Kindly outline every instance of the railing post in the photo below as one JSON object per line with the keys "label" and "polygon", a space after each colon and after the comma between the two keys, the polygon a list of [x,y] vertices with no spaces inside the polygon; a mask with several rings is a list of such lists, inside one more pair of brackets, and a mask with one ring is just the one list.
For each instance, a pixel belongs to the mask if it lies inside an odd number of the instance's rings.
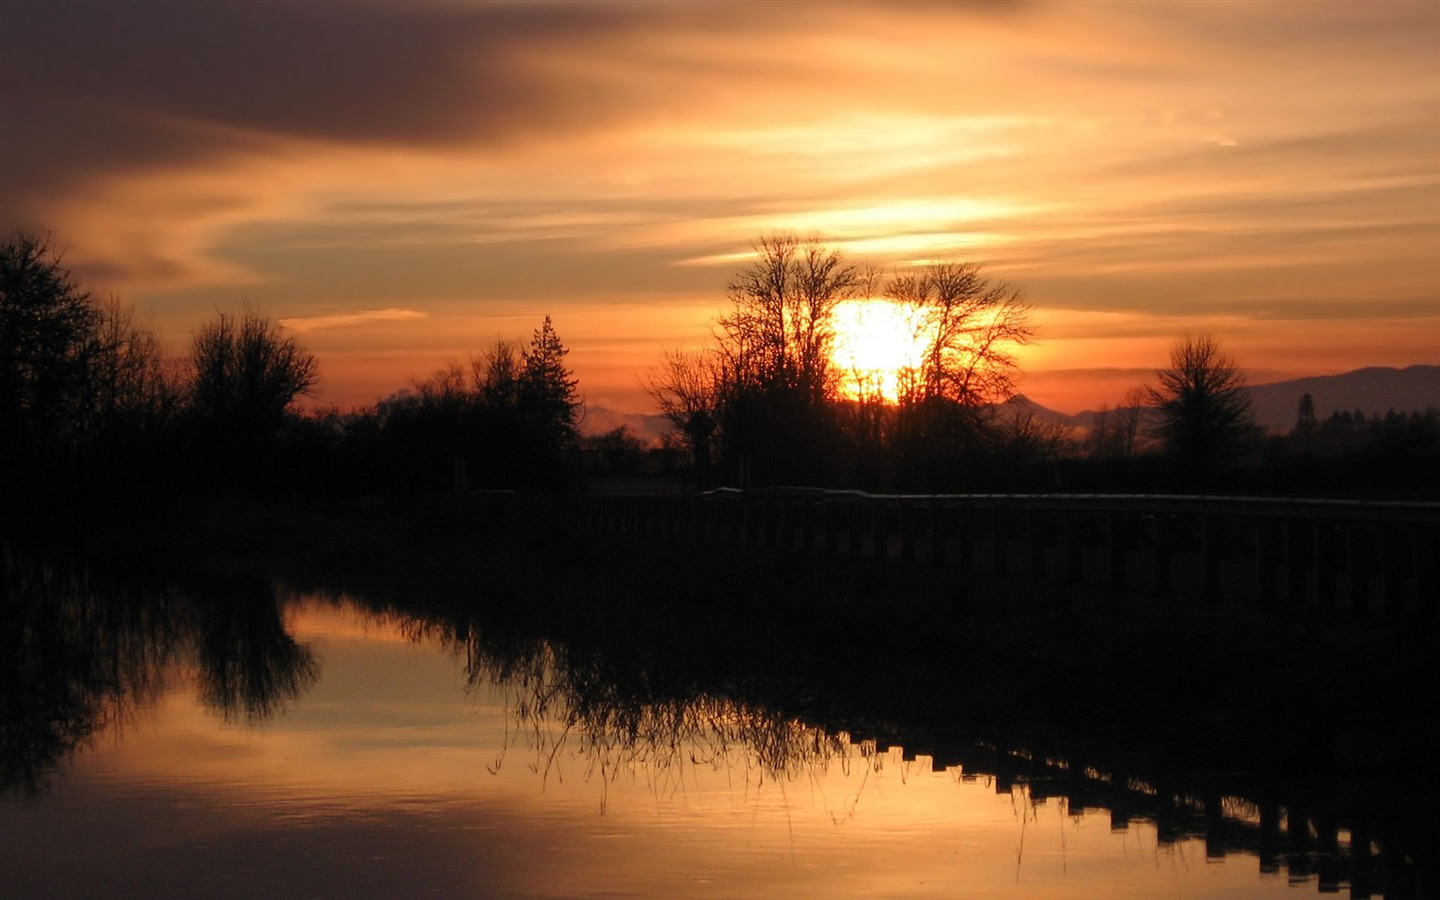
{"label": "railing post", "polygon": [[1340,565],[1341,541],[1335,538],[1339,526],[1332,522],[1316,523],[1314,539],[1314,571],[1316,608],[1323,613],[1332,613],[1337,609],[1337,575]]}
{"label": "railing post", "polygon": [[974,542],[975,538],[974,507],[966,505],[956,508],[955,533],[957,547],[956,556],[957,567],[962,575],[968,577],[975,571],[975,553]]}
{"label": "railing post", "polygon": [[951,563],[949,545],[952,531],[951,524],[952,510],[944,504],[932,501],[930,509],[931,553],[930,562],[932,566],[943,567]]}
{"label": "railing post", "polygon": [[1074,509],[1064,512],[1064,550],[1065,554],[1064,577],[1067,584],[1079,586],[1084,584],[1085,578],[1084,556],[1085,558],[1084,524],[1081,520],[1084,513]]}
{"label": "railing post", "polygon": [[1316,532],[1317,526],[1314,521],[1305,522],[1288,515],[1284,522],[1284,555],[1287,585],[1286,602],[1294,610],[1310,605],[1311,599],[1311,582],[1315,567]]}
{"label": "railing post", "polygon": [[1432,621],[1440,616],[1440,554],[1434,553],[1433,548],[1440,545],[1440,525],[1433,523],[1417,523],[1412,528],[1413,567],[1417,608],[1423,618]]}
{"label": "railing post", "polygon": [[1173,523],[1169,517],[1157,511],[1151,521],[1153,553],[1154,560],[1152,589],[1157,593],[1169,594],[1174,592],[1173,556],[1174,546]]}
{"label": "railing post", "polygon": [[1201,535],[1202,601],[1208,603],[1218,602],[1221,598],[1222,580],[1221,575],[1223,567],[1225,546],[1223,524],[1218,514],[1206,513],[1201,515]]}
{"label": "railing post", "polygon": [[1046,575],[1046,560],[1047,554],[1046,531],[1045,523],[1042,518],[1044,511],[1032,508],[1026,511],[1026,526],[1029,554],[1029,570],[1032,577],[1042,580]]}
{"label": "railing post", "polygon": [[907,566],[916,563],[917,553],[917,536],[916,521],[918,517],[915,513],[910,501],[897,501],[896,505],[897,527],[900,545],[899,550],[900,561]]}
{"label": "railing post", "polygon": [[1126,586],[1127,573],[1126,568],[1128,549],[1125,544],[1126,529],[1120,512],[1112,510],[1107,517],[1108,584],[1114,589],[1123,590]]}
{"label": "railing post", "polygon": [[1008,570],[1009,543],[1006,531],[1003,511],[998,503],[992,503],[990,507],[991,535],[991,550],[992,570],[994,574],[1003,576]]}

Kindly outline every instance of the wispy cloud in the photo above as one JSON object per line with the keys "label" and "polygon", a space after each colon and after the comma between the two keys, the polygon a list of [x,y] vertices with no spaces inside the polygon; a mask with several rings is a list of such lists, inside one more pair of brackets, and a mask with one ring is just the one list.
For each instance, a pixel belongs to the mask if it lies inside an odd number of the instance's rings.
{"label": "wispy cloud", "polygon": [[[604,317],[574,348],[577,368],[597,357],[607,329],[643,329],[612,311],[623,300],[688,303],[701,323],[723,301],[725,278],[763,231],[813,232],[881,267],[940,257],[970,258],[1024,288],[1037,309],[1073,314],[1047,320],[1043,339],[1098,358],[1145,340],[1145,355],[1181,322],[1224,315],[1231,330],[1293,322],[1264,349],[1339,353],[1317,345],[1375,315],[1440,320],[1440,293],[1431,250],[1440,215],[1434,148],[1440,144],[1440,89],[1432,49],[1440,40],[1440,3],[1001,2],[961,4],[775,4],[603,2],[506,3],[194,4],[52,0],[7,7],[0,47],[0,233],[20,226],[48,230],[70,249],[67,261],[91,289],[163,303],[174,334],[241,292],[338,354],[390,340],[376,324],[402,322],[407,361],[460,340],[447,317],[521,308],[554,313],[564,327],[588,307],[605,308]],[[1120,316],[1133,330],[1096,350],[1084,312]],[[1426,329],[1375,323],[1371,348]]]}
{"label": "wispy cloud", "polygon": [[366,310],[348,313],[314,316],[281,318],[278,323],[283,327],[298,332],[305,332],[386,322],[410,321],[427,318],[427,313],[420,310],[397,308]]}

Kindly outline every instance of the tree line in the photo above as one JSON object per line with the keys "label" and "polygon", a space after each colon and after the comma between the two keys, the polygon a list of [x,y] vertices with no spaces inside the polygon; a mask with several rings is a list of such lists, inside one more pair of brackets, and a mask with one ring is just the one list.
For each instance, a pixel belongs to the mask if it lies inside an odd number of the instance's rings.
{"label": "tree line", "polygon": [[114,298],[99,300],[77,285],[46,239],[20,233],[0,244],[0,486],[12,509],[38,509],[79,501],[143,501],[171,496],[327,494],[477,487],[552,487],[568,484],[582,407],[577,382],[566,365],[567,350],[547,316],[526,348],[502,341],[465,367],[455,364],[385,400],[344,414],[335,409],[301,412],[296,403],[319,383],[316,358],[259,311],[221,312],[197,329],[184,359],[166,359],[155,336],[135,323],[133,311]]}
{"label": "tree line", "polygon": [[[902,492],[1084,491],[1306,493],[1389,492],[1412,496],[1440,494],[1440,411],[1372,417],[1344,412],[1316,424],[1311,398],[1302,398],[1292,434],[1267,434],[1256,424],[1241,365],[1208,334],[1179,337],[1151,383],[1133,387],[1116,407],[1102,406],[1093,427],[1083,432],[1041,420],[1017,393],[1019,349],[1034,337],[1022,291],[967,262],[940,261],[887,274],[852,260],[816,239],[771,234],[758,239],[753,258],[728,284],[729,310],[717,317],[708,346],[668,352],[644,383],[692,461],[700,485],[811,485]],[[834,352],[837,307],[845,301],[884,298],[911,324],[917,354],[894,373],[894,394],[886,395],[867,372],[846,371]]]}
{"label": "tree line", "polygon": [[[1022,292],[971,263],[942,261],[887,274],[815,239],[766,234],[727,286],[728,309],[716,318],[707,347],[668,351],[641,380],[672,428],[664,447],[648,451],[694,487],[800,485],[906,492],[1102,491],[1440,491],[1440,414],[1337,413],[1320,422],[1308,397],[1300,398],[1295,429],[1287,435],[1264,435],[1253,421],[1241,368],[1209,335],[1182,337],[1150,386],[1137,386],[1115,407],[1102,407],[1087,434],[1043,422],[1017,397],[1018,349],[1034,336]],[[78,286],[45,240],[21,233],[0,244],[0,490],[24,507],[75,499],[132,499],[203,494],[358,496],[491,489],[578,490],[588,470],[622,474],[639,468],[648,452],[625,428],[582,438],[583,403],[561,338],[547,315],[525,345],[500,340],[464,362],[452,362],[385,399],[354,410],[297,408],[319,381],[316,359],[259,311],[220,312],[195,331],[187,356],[173,361],[119,300],[95,298]],[[836,358],[837,311],[842,303],[886,298],[912,327],[916,352],[882,385],[874,373],[847,368]]]}

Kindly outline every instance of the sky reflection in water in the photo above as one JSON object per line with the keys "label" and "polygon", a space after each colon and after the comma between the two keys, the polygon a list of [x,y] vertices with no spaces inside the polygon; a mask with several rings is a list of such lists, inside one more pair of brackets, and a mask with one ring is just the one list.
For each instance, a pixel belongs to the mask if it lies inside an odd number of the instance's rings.
{"label": "sky reflection in water", "polygon": [[959,771],[932,772],[928,757],[912,761],[796,726],[786,739],[810,750],[789,756],[779,770],[736,735],[757,733],[764,723],[741,722],[747,711],[712,707],[690,721],[677,741],[640,740],[565,730],[560,700],[536,714],[545,672],[503,684],[469,677],[464,653],[347,605],[302,597],[286,610],[287,631],[313,654],[319,676],[272,717],[251,721],[205,705],[194,672],[175,665],[156,704],[136,711],[124,727],[99,734],[36,799],[0,804],[0,867],[17,896],[677,896],[1254,897],[1287,891],[1285,875],[1262,875],[1252,855],[1207,861],[1203,840],[1162,844],[1148,822],[1113,831],[1104,811],[1071,815],[1059,799],[1033,805],[1023,786],[998,794],[990,778],[965,779]]}

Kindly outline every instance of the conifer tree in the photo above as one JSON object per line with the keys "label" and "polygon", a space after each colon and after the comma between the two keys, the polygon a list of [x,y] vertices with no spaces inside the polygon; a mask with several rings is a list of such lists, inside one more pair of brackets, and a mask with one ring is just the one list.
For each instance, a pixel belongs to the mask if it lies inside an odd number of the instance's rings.
{"label": "conifer tree", "polygon": [[578,439],[578,422],[582,404],[578,392],[578,381],[564,363],[569,352],[554,329],[551,319],[547,314],[540,328],[534,331],[530,347],[523,355],[520,389],[520,408],[545,451],[558,451],[573,446]]}

